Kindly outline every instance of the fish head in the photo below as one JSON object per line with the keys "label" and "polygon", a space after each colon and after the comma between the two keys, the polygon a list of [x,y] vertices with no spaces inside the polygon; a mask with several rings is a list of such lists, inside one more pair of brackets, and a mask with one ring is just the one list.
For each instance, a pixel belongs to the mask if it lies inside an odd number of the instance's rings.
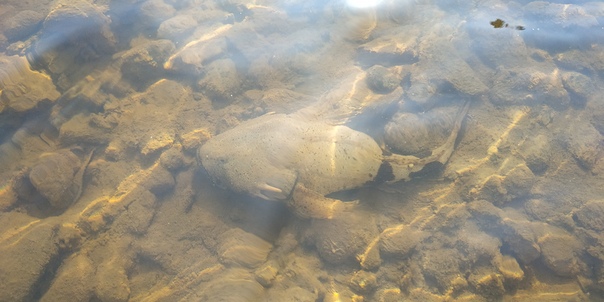
{"label": "fish head", "polygon": [[207,142],[199,148],[197,156],[199,162],[216,186],[268,200],[285,200],[289,198],[297,181],[297,173],[280,165],[271,160],[270,152],[264,146],[252,143],[246,145],[245,140],[231,137],[218,135]]}

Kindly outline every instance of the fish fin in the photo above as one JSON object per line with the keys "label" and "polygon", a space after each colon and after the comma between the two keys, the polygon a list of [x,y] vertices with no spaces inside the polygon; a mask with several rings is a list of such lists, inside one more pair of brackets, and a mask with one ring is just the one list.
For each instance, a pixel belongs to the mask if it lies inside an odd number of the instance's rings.
{"label": "fish fin", "polygon": [[292,196],[288,202],[289,207],[293,210],[296,215],[302,218],[331,219],[343,211],[350,211],[355,209],[358,205],[358,201],[346,202],[336,199],[326,197],[312,190],[307,188],[302,183],[297,183],[294,189]]}
{"label": "fish fin", "polygon": [[258,186],[259,189],[265,191],[273,192],[277,193],[281,193],[284,191],[278,188],[265,183]]}
{"label": "fish fin", "polygon": [[444,165],[448,162],[454,150],[457,139],[461,130],[462,124],[469,109],[471,103],[470,101],[466,101],[463,106],[460,110],[455,120],[453,128],[446,142],[432,152],[432,154],[429,158],[433,161],[438,162]]}
{"label": "fish fin", "polygon": [[402,180],[409,180],[412,173],[416,173],[422,171],[428,164],[435,163],[446,164],[450,158],[454,150],[457,139],[461,129],[462,124],[469,109],[471,101],[466,101],[466,102],[457,115],[453,128],[447,140],[440,146],[434,150],[430,156],[422,158],[420,158],[413,156],[406,156],[395,154],[389,155],[384,157],[384,161],[388,168],[392,174],[392,179],[386,181],[390,183]]}

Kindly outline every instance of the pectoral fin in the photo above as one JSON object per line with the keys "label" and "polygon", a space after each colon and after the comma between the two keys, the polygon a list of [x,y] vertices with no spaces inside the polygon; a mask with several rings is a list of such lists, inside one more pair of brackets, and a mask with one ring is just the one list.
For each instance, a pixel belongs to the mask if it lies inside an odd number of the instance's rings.
{"label": "pectoral fin", "polygon": [[297,183],[292,194],[292,198],[288,201],[288,205],[297,216],[304,218],[331,219],[339,213],[343,211],[347,211],[352,210],[357,207],[358,203],[357,201],[351,202],[343,202],[340,200],[329,198],[307,188],[302,183]]}
{"label": "pectoral fin", "polygon": [[296,173],[284,169],[275,171],[268,177],[264,178],[260,183],[256,184],[255,190],[251,194],[267,200],[286,200],[290,198],[294,187],[297,181],[297,177]]}

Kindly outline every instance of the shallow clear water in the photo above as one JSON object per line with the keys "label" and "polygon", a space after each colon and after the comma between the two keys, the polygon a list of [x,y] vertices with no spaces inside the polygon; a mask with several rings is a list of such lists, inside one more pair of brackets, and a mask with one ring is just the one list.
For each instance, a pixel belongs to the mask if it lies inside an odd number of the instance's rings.
{"label": "shallow clear water", "polygon": [[0,301],[335,301],[550,300],[570,301],[601,300],[603,295],[604,161],[604,107],[602,77],[604,73],[604,2],[456,1],[378,1],[374,6],[340,1],[88,1],[0,1],[0,254]]}

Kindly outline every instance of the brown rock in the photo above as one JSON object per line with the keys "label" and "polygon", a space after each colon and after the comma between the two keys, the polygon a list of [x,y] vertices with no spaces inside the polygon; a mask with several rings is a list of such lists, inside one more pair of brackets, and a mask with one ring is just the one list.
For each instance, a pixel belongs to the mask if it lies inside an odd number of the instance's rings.
{"label": "brown rock", "polygon": [[124,212],[114,219],[112,229],[118,232],[124,231],[139,236],[145,234],[154,216],[157,199],[156,196],[149,191],[144,189],[140,190],[132,191],[127,198],[130,199],[123,202],[128,205]]}
{"label": "brown rock", "polygon": [[160,157],[160,162],[164,168],[172,172],[178,170],[182,168],[186,165],[185,161],[185,157],[179,149],[179,148],[174,147],[169,149],[162,153]]}
{"label": "brown rock", "polygon": [[21,236],[14,236],[0,247],[0,269],[0,296],[2,300],[11,301],[32,301],[35,290],[35,286],[46,271],[52,267],[51,261],[60,255],[57,245],[53,236],[54,232],[54,226],[46,223],[32,224]]}
{"label": "brown rock", "polygon": [[124,79],[128,81],[135,88],[140,91],[163,77],[164,73],[163,65],[174,51],[175,47],[171,41],[165,40],[154,40],[144,44],[136,46],[124,53],[122,57],[123,62],[120,68]]}
{"label": "brown rock", "polygon": [[373,291],[377,286],[377,279],[375,274],[362,270],[356,272],[353,276],[350,281],[350,285],[352,289],[360,293],[367,293]]}
{"label": "brown rock", "polygon": [[58,209],[63,209],[67,207],[78,199],[82,188],[80,170],[85,169],[86,162],[84,166],[82,161],[70,150],[61,150],[58,152],[42,155],[39,159],[37,164],[33,166],[29,174],[29,179],[38,192],[47,199],[51,206]]}
{"label": "brown rock", "polygon": [[518,221],[510,219],[504,220],[503,237],[503,241],[507,243],[512,251],[516,254],[517,258],[525,264],[528,264],[541,256],[541,247],[537,244],[535,236],[529,221]]}
{"label": "brown rock", "polygon": [[150,27],[154,28],[160,25],[163,21],[168,19],[174,15],[175,11],[174,7],[168,4],[162,0],[148,0],[143,2],[140,6],[140,11],[139,13],[144,24]]}
{"label": "brown rock", "polygon": [[157,36],[162,39],[168,39],[174,41],[174,42],[183,40],[189,36],[197,26],[197,21],[192,17],[188,15],[177,15],[161,23],[157,31]]}
{"label": "brown rock", "polygon": [[220,259],[223,264],[238,265],[253,268],[257,268],[266,261],[268,254],[272,249],[272,244],[269,243],[253,234],[244,231],[238,228],[235,228],[228,231],[221,235],[223,239],[218,249]]}
{"label": "brown rock", "polygon": [[572,97],[573,104],[581,106],[585,104],[595,91],[595,87],[592,80],[584,74],[576,72],[566,72],[562,74],[562,81],[566,89],[571,93]]}
{"label": "brown rock", "polygon": [[430,151],[444,143],[449,134],[458,108],[450,107],[440,107],[421,113],[398,112],[392,118],[385,127],[385,142],[389,148],[396,153],[407,155],[424,156],[430,154]]}
{"label": "brown rock", "polygon": [[145,187],[155,195],[161,195],[166,193],[173,189],[175,185],[174,177],[169,171],[162,167],[158,167],[150,174],[148,178],[145,182]]}
{"label": "brown rock", "polygon": [[251,274],[243,270],[237,269],[227,271],[219,276],[214,277],[212,281],[205,283],[203,289],[196,293],[195,298],[201,301],[239,301],[243,297],[250,301],[262,301],[265,294],[265,290],[263,286],[256,281]]}
{"label": "brown rock", "polygon": [[400,84],[401,80],[399,76],[395,73],[388,69],[382,66],[378,65],[374,65],[366,71],[367,73],[367,83],[370,88],[374,91],[378,93],[388,93],[394,91]]}
{"label": "brown rock", "polygon": [[32,70],[26,58],[17,56],[6,57],[0,56],[0,112],[10,109],[16,112],[25,112],[36,107],[41,101],[55,101],[60,95],[49,77],[39,72]]}
{"label": "brown rock", "polygon": [[480,230],[470,222],[463,230],[461,230],[458,236],[459,238],[456,244],[457,249],[466,256],[467,260],[473,263],[488,263],[498,255],[502,244],[500,240]]}
{"label": "brown rock", "polygon": [[494,259],[494,264],[499,272],[504,278],[504,283],[507,288],[512,289],[517,288],[524,278],[525,275],[524,272],[514,257],[507,255],[500,255]]}
{"label": "brown rock", "polygon": [[265,287],[270,287],[273,283],[278,273],[278,263],[275,261],[268,261],[258,269],[255,272],[256,280]]}
{"label": "brown rock", "polygon": [[567,92],[563,87],[560,79],[549,71],[541,71],[530,68],[520,68],[516,69],[511,69],[499,70],[494,77],[494,85],[490,91],[490,98],[493,103],[498,106],[525,105],[533,106],[542,104],[546,104],[557,110],[562,110],[566,108],[570,105],[570,98]]}
{"label": "brown rock", "polygon": [[[597,162],[604,157],[604,137],[590,124],[586,123],[576,122],[577,123],[572,123],[568,130],[567,137],[566,136],[567,147],[573,156],[583,168],[590,170],[594,168]],[[581,133],[581,135],[576,135],[576,133]]]}
{"label": "brown rock", "polygon": [[200,80],[198,84],[203,93],[213,101],[218,102],[227,102],[229,103],[234,100],[234,97],[242,92],[241,89],[242,82],[238,72],[237,67],[234,61],[230,59],[219,59],[208,64],[208,65],[205,69],[206,73],[204,77]]}
{"label": "brown rock", "polygon": [[87,257],[85,253],[77,253],[63,261],[63,263],[55,275],[49,288],[39,301],[88,301],[93,297],[94,288],[93,277],[95,273],[95,267],[91,260]]}
{"label": "brown rock", "polygon": [[95,275],[95,284],[94,288],[96,297],[101,301],[106,301],[123,302],[128,301],[130,294],[130,290],[128,276],[126,270],[124,267],[122,258],[113,258],[108,261],[103,262],[96,268]]}
{"label": "brown rock", "polygon": [[386,229],[382,234],[380,244],[380,250],[387,255],[398,257],[408,257],[413,252],[415,248],[426,236],[422,231],[413,229],[409,227],[403,227],[399,229],[394,228],[392,229]]}
{"label": "brown rock", "polygon": [[[60,0],[55,2],[54,6],[44,20],[43,25],[37,40],[30,49],[32,60],[44,66],[53,74],[61,74],[63,83],[58,85],[65,89],[81,79],[82,62],[90,62],[113,53],[115,49],[116,40],[110,28],[111,19],[104,14],[103,8],[85,0]],[[74,72],[65,76],[64,72]]]}
{"label": "brown rock", "polygon": [[[525,158],[527,167],[536,175],[542,175],[546,172],[550,165],[550,162],[553,156],[554,150],[551,142],[551,138],[549,135],[541,134],[529,136],[526,142],[520,146],[521,150],[520,151],[524,158]],[[552,116],[545,117],[545,114],[540,116],[545,119],[550,120]],[[541,113],[547,112],[547,108],[542,108]],[[545,126],[550,121],[544,121]]]}
{"label": "brown rock", "polygon": [[68,145],[85,143],[94,144],[100,144],[107,143],[110,139],[111,136],[108,130],[92,126],[91,123],[92,117],[84,114],[77,114],[61,125],[59,132],[59,139],[63,144]]}
{"label": "brown rock", "polygon": [[500,206],[504,204],[508,201],[507,196],[507,192],[502,184],[504,179],[504,177],[500,175],[490,175],[482,185],[477,189],[472,190],[471,192],[474,197],[478,199],[485,199],[491,201],[494,205]]}
{"label": "brown rock", "polygon": [[44,19],[44,16],[38,12],[29,10],[23,10],[8,18],[3,25],[4,29],[4,34],[9,41],[24,40],[33,34],[39,29],[40,25]]}
{"label": "brown rock", "polygon": [[332,264],[342,264],[354,259],[359,255],[364,253],[369,243],[378,236],[378,231],[374,222],[367,213],[349,212],[343,212],[337,217],[330,220],[314,220],[311,227],[316,247],[321,258],[325,261]]}
{"label": "brown rock", "polygon": [[508,172],[505,177],[502,184],[508,194],[508,198],[513,199],[527,197],[531,191],[532,187],[536,180],[531,170],[524,164],[520,164]]}
{"label": "brown rock", "polygon": [[489,300],[496,300],[504,295],[506,291],[504,285],[504,279],[502,275],[496,272],[491,270],[491,268],[481,267],[483,268],[476,269],[468,278],[469,283],[473,286],[477,293],[483,296]]}
{"label": "brown rock", "polygon": [[539,239],[539,244],[541,248],[543,260],[544,260],[545,264],[557,274],[564,277],[570,277],[579,273],[580,271],[579,261],[576,255],[579,253],[580,243],[575,237],[568,235],[559,235],[553,234],[551,235],[546,235],[540,238]]}
{"label": "brown rock", "polygon": [[442,248],[442,249],[422,251],[421,254],[421,261],[420,265],[426,278],[430,278],[436,282],[436,286],[442,291],[448,289],[452,282],[460,273],[460,262],[462,258],[461,254],[455,249]]}
{"label": "brown rock", "polygon": [[583,227],[591,229],[595,231],[600,232],[604,231],[604,200],[594,200],[587,203],[573,213],[573,217],[577,224]]}

